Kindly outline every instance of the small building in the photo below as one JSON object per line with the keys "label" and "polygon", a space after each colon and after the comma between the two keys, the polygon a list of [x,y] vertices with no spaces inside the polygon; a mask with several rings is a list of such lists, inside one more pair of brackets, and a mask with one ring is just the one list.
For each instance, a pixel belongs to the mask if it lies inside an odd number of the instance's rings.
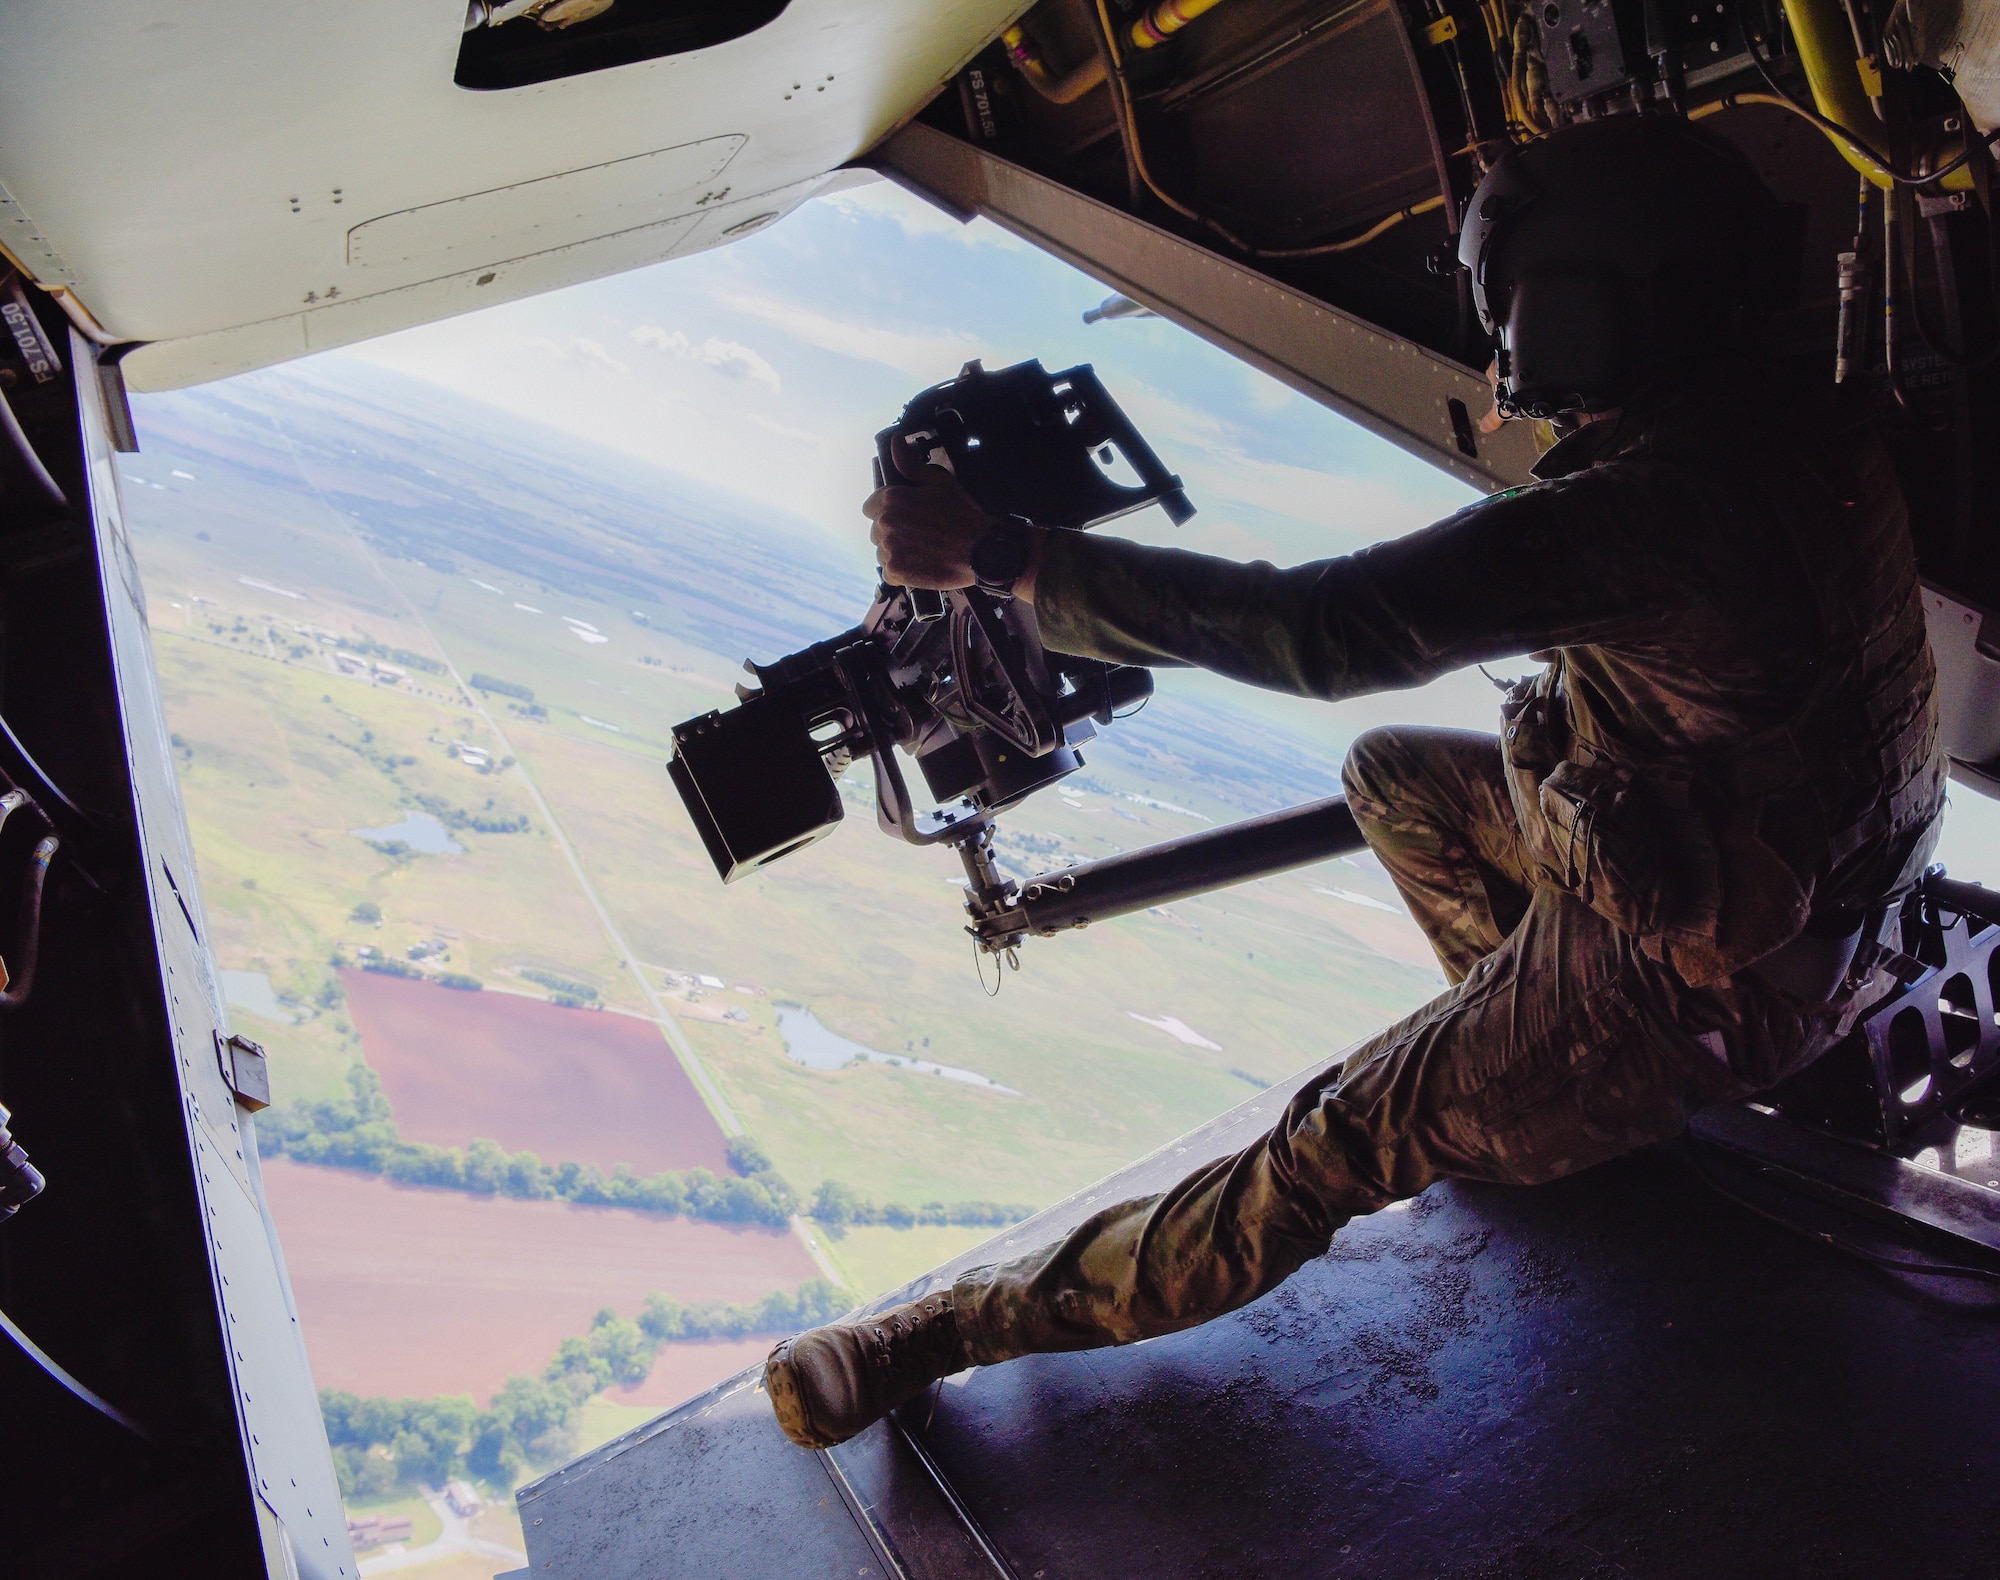
{"label": "small building", "polygon": [[415,1530],[411,1516],[370,1514],[349,1517],[347,1521],[348,1534],[353,1547],[359,1551],[409,1539]]}
{"label": "small building", "polygon": [[475,1489],[467,1482],[461,1479],[455,1479],[448,1482],[444,1490],[445,1501],[454,1513],[463,1518],[471,1518],[480,1512],[482,1503]]}

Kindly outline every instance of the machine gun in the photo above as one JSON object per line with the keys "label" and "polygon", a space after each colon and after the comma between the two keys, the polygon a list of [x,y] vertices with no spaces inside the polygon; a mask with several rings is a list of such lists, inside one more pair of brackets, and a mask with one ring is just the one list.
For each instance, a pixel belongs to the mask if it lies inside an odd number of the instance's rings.
{"label": "machine gun", "polygon": [[[1054,932],[1360,848],[1360,834],[1340,797],[1015,884],[993,861],[994,815],[1085,765],[1077,748],[1153,691],[1150,670],[1045,651],[1029,609],[976,588],[943,592],[883,585],[856,627],[768,664],[745,663],[756,684],[738,686],[739,707],[707,713],[675,727],[669,772],[725,885],[828,836],[844,818],[837,777],[864,757],[873,766],[879,827],[911,845],[950,844],[967,873],[966,907],[979,949],[1010,957],[1026,934]],[[897,454],[948,468],[981,509],[1062,530],[1084,530],[1156,503],[1179,525],[1195,507],[1087,365],[1052,374],[1032,360],[991,374],[976,362],[910,401],[897,424],[877,434],[876,483],[901,475]],[[911,754],[938,809],[917,809],[896,754]]]}

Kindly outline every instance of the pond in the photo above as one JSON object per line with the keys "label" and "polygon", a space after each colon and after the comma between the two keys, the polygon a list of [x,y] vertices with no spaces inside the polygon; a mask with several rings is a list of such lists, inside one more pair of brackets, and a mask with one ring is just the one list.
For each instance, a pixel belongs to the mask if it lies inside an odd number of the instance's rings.
{"label": "pond", "polygon": [[463,853],[464,847],[451,838],[449,831],[439,820],[427,812],[410,809],[399,823],[377,828],[361,828],[350,831],[352,836],[374,844],[402,843],[420,854],[435,855]]}
{"label": "pond", "polygon": [[1008,1095],[1021,1095],[1017,1090],[1006,1087],[977,1072],[905,1055],[885,1054],[840,1036],[823,1025],[810,1010],[797,1005],[781,1004],[775,1006],[787,1056],[797,1063],[820,1071],[835,1071],[857,1061],[890,1066],[968,1084]]}
{"label": "pond", "polygon": [[278,998],[267,974],[263,972],[232,970],[221,970],[219,974],[225,997],[232,1007],[243,1009],[270,1021],[286,1024],[296,1024],[305,1017],[297,1011],[284,1005]]}

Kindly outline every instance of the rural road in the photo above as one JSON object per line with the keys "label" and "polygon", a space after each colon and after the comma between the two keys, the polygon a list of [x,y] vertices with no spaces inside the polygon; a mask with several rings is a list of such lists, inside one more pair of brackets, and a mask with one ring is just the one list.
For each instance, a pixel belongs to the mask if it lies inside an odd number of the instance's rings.
{"label": "rural road", "polygon": [[526,1555],[504,1545],[475,1538],[470,1533],[466,1521],[452,1510],[442,1496],[426,1498],[428,1505],[441,1521],[441,1535],[433,1542],[414,1548],[405,1547],[360,1560],[358,1567],[362,1575],[376,1575],[430,1562],[460,1553],[468,1553],[504,1562],[518,1568],[528,1564]]}

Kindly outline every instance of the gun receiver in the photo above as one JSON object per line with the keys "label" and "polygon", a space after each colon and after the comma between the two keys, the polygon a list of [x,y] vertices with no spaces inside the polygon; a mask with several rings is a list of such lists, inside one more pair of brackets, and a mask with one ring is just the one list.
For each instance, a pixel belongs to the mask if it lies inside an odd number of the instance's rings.
{"label": "gun receiver", "polygon": [[[1028,608],[977,589],[939,592],[883,585],[856,627],[765,665],[745,661],[754,684],[738,684],[739,707],[705,714],[676,726],[669,772],[724,883],[731,883],[830,834],[844,818],[837,778],[857,759],[872,764],[880,829],[910,844],[954,846],[967,872],[968,929],[983,952],[1009,955],[1029,933],[1044,935],[1359,848],[1361,836],[1339,798],[1048,875],[1019,887],[993,859],[994,815],[1084,765],[1077,747],[1153,691],[1151,671],[1045,651]],[[1185,494],[1087,365],[1052,374],[1033,360],[992,374],[971,362],[957,378],[920,393],[877,439],[877,481],[901,475],[896,454],[948,468],[983,510],[1081,531],[1157,502],[1177,525],[1194,514]],[[898,752],[914,757],[937,810],[920,810],[910,794]],[[1136,485],[1111,476],[1114,466],[1138,478]]]}

